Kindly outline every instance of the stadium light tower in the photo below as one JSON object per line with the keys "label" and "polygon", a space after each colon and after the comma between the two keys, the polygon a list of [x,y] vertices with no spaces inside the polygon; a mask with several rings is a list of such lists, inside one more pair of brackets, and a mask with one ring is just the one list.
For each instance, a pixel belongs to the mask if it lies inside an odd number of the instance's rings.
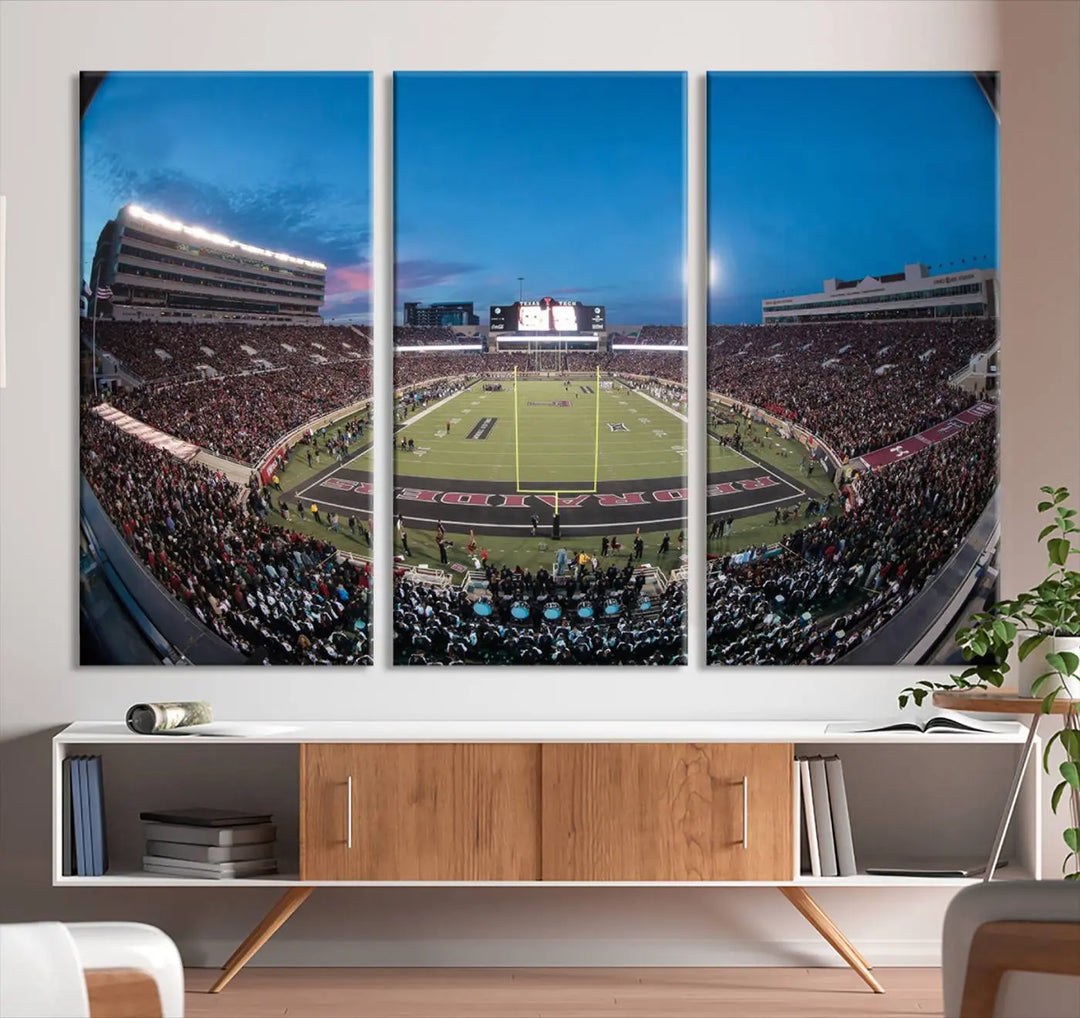
{"label": "stadium light tower", "polygon": [[523,298],[523,284],[524,276],[519,276],[517,277],[519,284],[519,303]]}

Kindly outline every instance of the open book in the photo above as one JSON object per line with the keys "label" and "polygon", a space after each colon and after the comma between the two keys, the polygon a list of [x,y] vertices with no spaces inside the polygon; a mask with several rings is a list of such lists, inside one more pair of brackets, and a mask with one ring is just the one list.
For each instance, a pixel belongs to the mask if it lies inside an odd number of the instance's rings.
{"label": "open book", "polygon": [[1011,734],[1017,731],[1017,722],[988,721],[973,718],[960,712],[941,710],[919,713],[912,716],[881,721],[830,722],[826,727],[826,734],[886,732],[909,732],[933,734],[964,733],[999,734]]}

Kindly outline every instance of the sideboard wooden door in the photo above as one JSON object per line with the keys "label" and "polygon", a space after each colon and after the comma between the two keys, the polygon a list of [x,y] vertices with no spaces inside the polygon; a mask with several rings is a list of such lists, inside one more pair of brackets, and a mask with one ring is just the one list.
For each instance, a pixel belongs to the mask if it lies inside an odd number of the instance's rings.
{"label": "sideboard wooden door", "polygon": [[320,744],[304,744],[301,749],[301,879],[414,881],[535,880],[540,879],[540,746],[533,744]]}
{"label": "sideboard wooden door", "polygon": [[785,880],[793,879],[793,746],[789,744],[546,744],[543,748],[543,880],[622,881]]}

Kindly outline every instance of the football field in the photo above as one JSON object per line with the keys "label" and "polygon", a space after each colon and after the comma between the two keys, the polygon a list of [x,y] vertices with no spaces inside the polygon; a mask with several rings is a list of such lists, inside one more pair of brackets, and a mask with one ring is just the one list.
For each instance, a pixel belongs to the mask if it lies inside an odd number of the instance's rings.
{"label": "football field", "polygon": [[[684,477],[686,460],[686,425],[683,412],[615,382],[608,390],[591,381],[530,380],[504,381],[502,392],[483,391],[481,382],[408,418],[395,434],[395,473],[400,476],[503,483],[515,493],[579,494],[597,491],[602,482]],[[413,440],[413,450],[401,449],[402,440]]]}

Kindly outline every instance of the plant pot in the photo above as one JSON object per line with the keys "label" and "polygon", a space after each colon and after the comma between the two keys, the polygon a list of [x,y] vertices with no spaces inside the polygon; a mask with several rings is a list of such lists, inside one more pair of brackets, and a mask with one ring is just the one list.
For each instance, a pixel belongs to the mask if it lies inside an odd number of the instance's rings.
{"label": "plant pot", "polygon": [[[1080,655],[1080,635],[1070,637],[1054,637],[1049,641],[1052,651],[1058,653],[1065,651]],[[1066,695],[1075,700],[1080,700],[1080,675],[1074,675],[1063,679],[1061,683],[1064,687]]]}
{"label": "plant pot", "polygon": [[[1070,637],[1063,636],[1050,638],[1017,669],[1017,682],[1018,692],[1020,696],[1043,698],[1055,688],[1054,679],[1049,679],[1039,688],[1038,692],[1033,693],[1031,687],[1034,680],[1049,669],[1044,655],[1054,652],[1059,653],[1066,651],[1080,655],[1080,637]],[[1072,676],[1056,684],[1065,686],[1065,694],[1076,700],[1080,700],[1080,676]]]}

